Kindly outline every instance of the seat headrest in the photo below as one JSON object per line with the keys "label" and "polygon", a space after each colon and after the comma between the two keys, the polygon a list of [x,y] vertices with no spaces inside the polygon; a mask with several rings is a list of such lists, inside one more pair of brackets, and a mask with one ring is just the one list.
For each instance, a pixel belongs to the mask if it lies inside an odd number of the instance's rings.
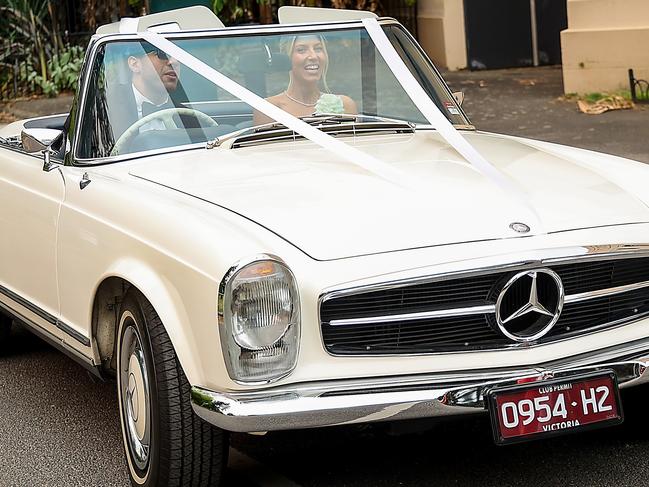
{"label": "seat headrest", "polygon": [[265,73],[286,72],[290,71],[291,65],[289,58],[286,54],[277,52],[272,52],[268,46],[265,44],[258,49],[252,50],[248,52],[242,52],[239,57],[238,68],[242,74],[255,73],[261,74]]}

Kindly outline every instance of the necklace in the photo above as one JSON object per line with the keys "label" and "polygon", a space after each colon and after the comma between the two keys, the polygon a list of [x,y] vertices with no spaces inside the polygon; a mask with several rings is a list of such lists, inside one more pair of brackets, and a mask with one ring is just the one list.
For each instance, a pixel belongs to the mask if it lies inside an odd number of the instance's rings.
{"label": "necklace", "polygon": [[[296,99],[290,96],[286,90],[285,90],[284,94],[285,94],[287,98],[288,98],[294,102],[303,106],[309,107],[313,107],[317,104],[317,100],[313,103],[306,103],[302,101]],[[320,91],[318,97],[322,94]]]}

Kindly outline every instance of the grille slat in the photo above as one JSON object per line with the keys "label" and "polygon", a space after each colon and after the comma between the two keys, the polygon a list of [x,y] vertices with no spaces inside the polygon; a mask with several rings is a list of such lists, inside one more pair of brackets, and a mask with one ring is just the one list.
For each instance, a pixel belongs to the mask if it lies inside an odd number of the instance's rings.
{"label": "grille slat", "polygon": [[434,299],[438,302],[444,303],[461,302],[472,299],[485,299],[489,292],[488,288],[480,292],[451,292],[443,294],[423,294],[414,296],[410,295],[404,298],[382,298],[378,304],[375,299],[354,301],[340,305],[354,308],[352,307],[359,306],[371,306],[380,307],[388,305],[394,305],[405,304],[411,302],[415,303],[430,299]]}
{"label": "grille slat", "polygon": [[436,296],[431,297],[427,295],[419,297],[400,300],[392,299],[394,300],[383,300],[379,303],[372,301],[349,303],[340,306],[338,309],[349,309],[353,310],[359,307],[383,308],[387,306],[400,306],[411,304],[420,304],[423,302],[427,302],[431,299],[436,300],[433,302],[443,304],[456,302],[461,305],[467,301],[476,300],[485,300],[489,292],[485,292],[480,294],[463,294],[459,293],[453,296],[455,299],[451,300],[443,296],[442,297]]}
{"label": "grille slat", "polygon": [[[337,326],[328,325],[331,320],[411,313],[431,310],[474,306],[482,304],[494,303],[499,289],[518,271],[509,271],[480,276],[449,279],[347,296],[334,297],[322,303],[320,314],[324,345],[333,354],[424,353],[439,351],[459,351],[484,348],[496,348],[510,346],[513,342],[499,333],[490,324],[490,315],[475,315],[372,324]],[[607,324],[649,313],[649,287],[604,297],[566,304],[556,326],[538,342],[555,340],[562,337],[586,332],[595,328],[605,328]],[[649,257],[600,261],[591,261],[547,266],[559,275],[563,283],[566,295],[611,288],[649,280]]]}
{"label": "grille slat", "polygon": [[[390,336],[401,335],[402,333],[405,337],[412,338],[416,338],[429,337],[430,339],[455,337],[456,339],[460,340],[464,337],[476,332],[492,334],[496,337],[495,333],[485,327],[483,323],[481,326],[471,326],[461,330],[441,330],[436,333],[429,333],[421,331],[406,330],[402,328],[383,331],[378,339],[383,339]],[[362,334],[345,336],[345,343],[349,343],[360,340],[370,340],[374,338],[368,338],[365,333]],[[455,331],[455,334],[451,333]]]}
{"label": "grille slat", "polygon": [[438,283],[415,284],[411,286],[337,298],[332,299],[324,303],[321,312],[323,321],[387,314],[396,314],[408,312],[415,307],[435,306],[444,307],[459,307],[470,301],[485,301],[498,276],[489,275],[469,278],[463,280],[457,279],[445,281],[445,285],[440,287]]}
{"label": "grille slat", "polygon": [[356,340],[366,339],[368,332],[373,332],[380,331],[380,337],[391,335],[402,334],[410,337],[425,336],[433,338],[437,336],[441,337],[448,336],[462,336],[477,329],[483,331],[487,328],[483,322],[462,327],[456,327],[452,329],[445,327],[439,327],[434,333],[425,328],[413,329],[406,327],[399,327],[392,325],[383,325],[387,328],[383,330],[364,330],[361,332],[346,334],[337,334],[337,338],[344,338],[346,342],[350,342]]}

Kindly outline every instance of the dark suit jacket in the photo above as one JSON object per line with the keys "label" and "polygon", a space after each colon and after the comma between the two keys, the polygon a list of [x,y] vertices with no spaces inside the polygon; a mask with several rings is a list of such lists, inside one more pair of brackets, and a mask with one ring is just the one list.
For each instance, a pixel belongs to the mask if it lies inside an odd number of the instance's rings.
{"label": "dark suit jacket", "polygon": [[116,140],[134,123],[138,120],[136,103],[131,84],[121,84],[108,87],[107,93],[107,97],[109,101],[108,106],[108,114],[113,133],[114,140]]}
{"label": "dark suit jacket", "polygon": [[[109,105],[108,114],[113,131],[114,140],[116,140],[134,123],[138,120],[137,107],[131,83],[127,84],[119,84],[108,88],[108,95]],[[175,117],[177,127],[194,128],[200,127],[195,117],[187,116]],[[175,96],[171,95],[167,103],[160,107],[160,109],[182,107],[182,105],[174,101]]]}

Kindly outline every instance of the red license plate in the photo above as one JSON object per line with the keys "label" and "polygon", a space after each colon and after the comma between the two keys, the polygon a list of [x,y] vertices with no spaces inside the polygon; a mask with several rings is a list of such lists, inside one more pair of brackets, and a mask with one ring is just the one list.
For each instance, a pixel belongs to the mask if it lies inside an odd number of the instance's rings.
{"label": "red license plate", "polygon": [[499,444],[518,442],[545,436],[551,436],[621,423],[623,418],[616,377],[613,372],[577,375],[555,380],[530,382],[525,384],[493,389],[488,393],[488,403],[491,416],[495,441]]}

